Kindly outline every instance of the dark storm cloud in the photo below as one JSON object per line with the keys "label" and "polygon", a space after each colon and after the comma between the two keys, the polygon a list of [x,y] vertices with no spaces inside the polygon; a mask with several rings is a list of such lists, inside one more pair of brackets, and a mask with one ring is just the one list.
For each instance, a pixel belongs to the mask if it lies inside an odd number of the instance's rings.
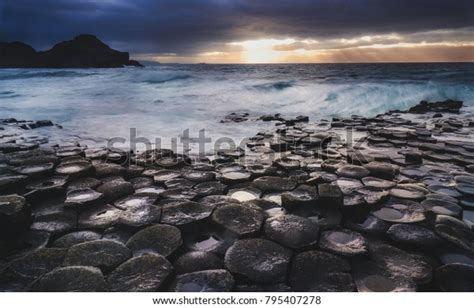
{"label": "dark storm cloud", "polygon": [[431,31],[439,29],[456,29],[474,26],[474,0],[445,1],[439,0],[295,0],[133,0],[0,0],[0,40],[19,40],[27,42],[40,49],[48,48],[55,42],[70,38],[80,33],[94,33],[114,47],[129,50],[135,53],[168,53],[189,54],[222,46],[225,42],[260,38],[264,37],[281,38],[285,37],[326,39],[395,32],[408,34]]}

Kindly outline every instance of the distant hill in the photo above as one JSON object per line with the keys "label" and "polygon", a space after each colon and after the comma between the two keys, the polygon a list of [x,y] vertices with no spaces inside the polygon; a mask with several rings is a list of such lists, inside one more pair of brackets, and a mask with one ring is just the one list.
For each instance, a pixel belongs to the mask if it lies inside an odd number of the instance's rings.
{"label": "distant hill", "polygon": [[0,68],[114,68],[126,66],[143,66],[135,60],[130,60],[128,52],[122,52],[112,49],[93,35],[79,35],[72,40],[62,42],[57,44],[50,50],[39,52],[27,44],[19,42],[0,42]]}

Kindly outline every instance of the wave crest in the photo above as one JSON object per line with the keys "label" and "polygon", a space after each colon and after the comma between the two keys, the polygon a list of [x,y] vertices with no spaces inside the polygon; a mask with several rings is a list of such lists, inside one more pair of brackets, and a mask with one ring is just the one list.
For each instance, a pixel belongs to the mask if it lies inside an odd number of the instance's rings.
{"label": "wave crest", "polygon": [[258,90],[265,90],[263,91],[275,90],[280,91],[289,88],[293,87],[296,83],[293,79],[289,81],[281,81],[266,83],[255,85],[252,87]]}

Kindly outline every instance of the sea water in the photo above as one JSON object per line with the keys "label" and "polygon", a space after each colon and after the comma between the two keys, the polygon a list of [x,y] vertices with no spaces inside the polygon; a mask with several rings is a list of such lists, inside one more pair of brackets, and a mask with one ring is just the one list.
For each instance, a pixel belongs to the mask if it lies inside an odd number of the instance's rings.
{"label": "sea water", "polygon": [[101,69],[0,69],[0,119],[13,117],[19,120],[33,120],[48,119],[63,126],[62,130],[44,130],[39,132],[59,142],[73,138],[105,145],[110,138],[121,137],[129,140],[131,129],[135,129],[137,137],[144,137],[153,140],[160,137],[164,145],[170,144],[172,138],[182,136],[184,130],[189,129],[190,137],[197,137],[199,130],[205,129],[206,137],[214,139],[226,137],[239,141],[269,127],[269,123],[258,121],[248,121],[244,123],[220,123],[221,119],[231,112],[246,112],[255,117],[266,114],[280,113],[285,117],[308,115],[310,120],[354,115],[371,116],[395,109],[406,109],[423,100],[435,101],[448,99],[463,100],[467,106],[474,106],[474,63],[453,63],[449,64],[323,64],[241,65],[210,65],[150,64],[143,68]]}

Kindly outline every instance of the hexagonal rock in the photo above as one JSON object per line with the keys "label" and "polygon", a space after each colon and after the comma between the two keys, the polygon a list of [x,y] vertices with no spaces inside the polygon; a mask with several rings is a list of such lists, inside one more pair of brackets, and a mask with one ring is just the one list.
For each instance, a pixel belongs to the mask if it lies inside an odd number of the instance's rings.
{"label": "hexagonal rock", "polygon": [[255,179],[251,185],[259,189],[263,192],[276,191],[287,191],[291,190],[295,188],[297,184],[295,180],[287,178],[284,178],[276,176],[266,176]]}
{"label": "hexagonal rock", "polygon": [[443,215],[437,215],[435,223],[435,232],[442,238],[460,247],[469,251],[474,251],[474,244],[473,235],[468,225],[462,221],[452,217]]}
{"label": "hexagonal rock", "polygon": [[337,169],[336,173],[338,176],[357,179],[363,179],[361,178],[366,177],[371,173],[367,169],[361,166],[353,165],[345,165]]}
{"label": "hexagonal rock", "polygon": [[68,248],[70,247],[81,243],[99,240],[102,236],[100,233],[92,231],[75,231],[77,232],[72,232],[64,235],[60,237],[54,241],[52,246],[54,247],[63,248]]}
{"label": "hexagonal rock", "polygon": [[42,231],[48,232],[54,234],[60,234],[75,229],[77,225],[77,213],[70,211],[65,211],[63,212],[53,213],[39,216],[35,217],[32,225],[31,226],[31,230]]}
{"label": "hexagonal rock", "polygon": [[25,198],[18,195],[5,195],[0,197],[0,237],[9,236],[16,233],[24,231],[28,229],[32,221],[31,208],[26,202]]}
{"label": "hexagonal rock", "polygon": [[157,291],[162,284],[172,271],[172,265],[163,256],[156,254],[146,254],[130,259],[116,268],[108,277],[107,281],[108,281],[110,291],[119,292],[152,292]]}
{"label": "hexagonal rock", "polygon": [[20,175],[0,175],[0,193],[4,194],[5,193],[11,193],[20,191],[24,186],[24,185],[28,178],[26,176]]}
{"label": "hexagonal rock", "polygon": [[75,179],[89,175],[92,175],[95,171],[93,167],[89,162],[80,160],[82,161],[72,162],[66,162],[62,163],[56,167],[56,173],[60,175],[67,176],[72,179],[73,178]]}
{"label": "hexagonal rock", "polygon": [[98,268],[82,266],[71,266],[69,267],[64,267],[58,268],[46,274],[35,281],[33,283],[30,288],[30,291],[39,292],[102,292],[106,290],[106,285],[103,274]]}
{"label": "hexagonal rock", "polygon": [[189,273],[176,276],[175,280],[171,286],[170,291],[177,292],[230,292],[234,285],[234,280],[232,275],[226,270],[207,270]]}
{"label": "hexagonal rock", "polygon": [[305,206],[310,206],[315,205],[318,198],[318,192],[316,187],[307,185],[300,185],[295,189],[289,192],[284,192],[286,193],[281,194],[282,206],[287,209],[290,210],[296,207]]}
{"label": "hexagonal rock", "polygon": [[126,169],[122,166],[116,164],[110,163],[100,163],[94,165],[97,177],[117,176],[125,174]]}
{"label": "hexagonal rock", "polygon": [[212,220],[216,223],[240,236],[257,232],[260,230],[264,217],[263,211],[260,207],[249,205],[229,204],[217,208],[212,215]]}
{"label": "hexagonal rock", "polygon": [[20,258],[13,260],[1,275],[0,279],[20,280],[31,281],[54,269],[62,264],[67,250],[59,248],[42,248],[37,251]]}
{"label": "hexagonal rock", "polygon": [[161,209],[157,206],[150,204],[144,203],[140,203],[135,206],[131,206],[120,212],[119,223],[122,225],[134,227],[141,227],[149,225],[154,223],[159,222],[161,215]]}
{"label": "hexagonal rock", "polygon": [[420,284],[425,284],[431,282],[433,275],[432,260],[423,254],[411,253],[405,251],[381,241],[371,240],[369,244],[369,255],[371,260],[375,262],[378,266],[382,268],[393,276],[401,276]]}
{"label": "hexagonal rock", "polygon": [[97,267],[104,271],[111,270],[131,257],[131,251],[124,245],[118,242],[109,240],[96,240],[78,244],[69,248],[64,261],[64,266],[90,266]]}
{"label": "hexagonal rock", "polygon": [[118,223],[122,211],[110,205],[104,205],[83,212],[79,216],[78,224],[80,228],[105,229],[113,226]]}
{"label": "hexagonal rock", "polygon": [[180,230],[174,226],[157,224],[143,229],[136,233],[128,240],[126,245],[133,251],[134,255],[137,255],[142,253],[151,252],[157,253],[166,257],[170,255],[180,247],[183,243]]}
{"label": "hexagonal rock", "polygon": [[134,188],[132,184],[119,177],[114,177],[113,179],[109,179],[102,184],[103,185],[98,186],[96,190],[101,193],[103,193],[106,200],[110,201],[114,201],[125,196],[129,195],[134,193]]}
{"label": "hexagonal rock", "polygon": [[318,187],[319,196],[318,205],[323,207],[336,208],[342,208],[344,201],[343,194],[339,186],[330,184],[319,184]]}
{"label": "hexagonal rock", "polygon": [[317,243],[319,235],[319,225],[307,218],[293,215],[281,215],[267,219],[264,226],[265,234],[268,238],[278,243],[288,247],[297,249],[313,245]]}
{"label": "hexagonal rock", "polygon": [[286,276],[292,253],[291,250],[285,248],[271,241],[263,239],[245,239],[236,241],[227,251],[225,255],[225,264],[228,270],[234,273],[244,276],[252,281],[266,283],[275,283],[284,281]]}
{"label": "hexagonal rock", "polygon": [[319,245],[322,249],[347,257],[354,257],[362,255],[367,254],[368,250],[368,243],[366,239],[360,234],[356,232],[346,229],[338,229],[336,230],[330,230],[322,232]]}
{"label": "hexagonal rock", "polygon": [[352,266],[352,270],[355,283],[359,292],[415,292],[417,288],[416,283],[411,279],[405,276],[395,274],[386,269],[383,263],[378,263],[373,261],[362,259],[354,259]]}
{"label": "hexagonal rock", "polygon": [[88,189],[94,189],[103,183],[99,180],[94,178],[88,177],[83,177],[85,178],[80,178],[71,182],[68,186],[67,189],[69,191],[73,190]]}
{"label": "hexagonal rock", "polygon": [[64,203],[65,208],[72,209],[80,210],[84,210],[100,203],[104,196],[103,194],[95,191],[91,189],[83,189],[79,190],[73,190],[68,192],[66,199]]}
{"label": "hexagonal rock", "polygon": [[213,253],[201,251],[192,251],[184,254],[179,257],[173,264],[176,273],[181,274],[214,269],[223,269],[223,261]]}
{"label": "hexagonal rock", "polygon": [[412,224],[395,224],[388,229],[387,234],[392,241],[402,244],[409,245],[415,248],[422,249],[430,249],[435,247],[441,243],[440,238],[432,231],[424,227]]}
{"label": "hexagonal rock", "polygon": [[399,167],[395,165],[389,164],[391,163],[374,162],[370,162],[370,163],[364,165],[364,167],[368,170],[369,170],[371,176],[387,180],[391,180],[395,178],[395,177],[399,172]]}
{"label": "hexagonal rock", "polygon": [[216,206],[214,204],[201,202],[200,203],[184,200],[178,200],[162,207],[162,215],[161,222],[164,223],[178,226],[200,221],[209,217]]}
{"label": "hexagonal rock", "polygon": [[316,250],[299,253],[293,259],[289,276],[289,280],[293,290],[299,292],[352,292],[355,288],[352,277],[350,273],[351,268],[349,262],[343,258],[329,253]]}
{"label": "hexagonal rock", "polygon": [[450,264],[444,265],[436,269],[435,273],[435,277],[438,285],[442,291],[449,292],[474,292],[474,265],[460,264]]}
{"label": "hexagonal rock", "polygon": [[346,220],[344,226],[352,230],[373,235],[380,235],[385,233],[389,229],[390,225],[384,221],[372,215],[369,215],[360,220]]}

